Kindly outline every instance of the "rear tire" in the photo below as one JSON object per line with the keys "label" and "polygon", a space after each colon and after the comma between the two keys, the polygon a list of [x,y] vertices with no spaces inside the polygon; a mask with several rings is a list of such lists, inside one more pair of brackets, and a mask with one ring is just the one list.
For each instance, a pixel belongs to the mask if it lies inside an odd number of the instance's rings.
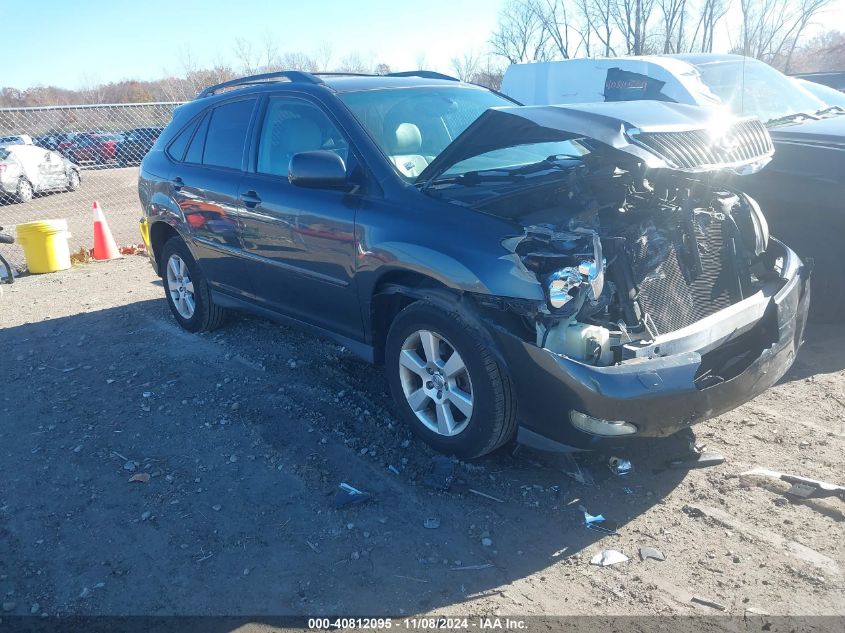
{"label": "rear tire", "polygon": [[81,179],[79,174],[77,170],[73,169],[68,175],[67,191],[75,191],[79,189],[81,183]]}
{"label": "rear tire", "polygon": [[185,243],[180,237],[174,236],[166,242],[162,251],[162,277],[166,298],[175,319],[183,329],[194,333],[213,330],[224,324],[227,318],[227,311],[214,303],[204,274]]}
{"label": "rear tire", "polygon": [[448,312],[426,301],[419,301],[407,307],[398,314],[391,325],[385,347],[386,367],[390,389],[400,413],[414,433],[439,452],[456,455],[462,458],[476,458],[491,452],[512,439],[516,430],[516,401],[509,377],[498,364],[480,332],[457,313]]}

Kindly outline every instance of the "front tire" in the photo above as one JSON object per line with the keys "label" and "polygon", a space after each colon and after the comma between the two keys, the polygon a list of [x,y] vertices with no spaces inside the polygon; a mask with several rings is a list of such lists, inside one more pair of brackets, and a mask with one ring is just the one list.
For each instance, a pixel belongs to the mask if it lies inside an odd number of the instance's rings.
{"label": "front tire", "polygon": [[508,375],[498,364],[478,329],[469,324],[458,314],[445,311],[426,301],[419,301],[403,309],[392,323],[385,346],[386,364],[390,389],[401,415],[415,434],[439,452],[465,458],[476,458],[491,452],[513,438],[516,428],[516,402]]}
{"label": "front tire", "polygon": [[25,178],[20,178],[17,185],[16,194],[18,200],[22,203],[30,202],[34,196],[34,192],[31,183]]}
{"label": "front tire", "polygon": [[227,314],[224,309],[214,304],[204,274],[183,240],[179,237],[174,236],[167,241],[162,251],[162,260],[163,264],[162,277],[167,301],[173,315],[180,326],[186,330],[194,333],[213,330],[219,327],[225,322]]}

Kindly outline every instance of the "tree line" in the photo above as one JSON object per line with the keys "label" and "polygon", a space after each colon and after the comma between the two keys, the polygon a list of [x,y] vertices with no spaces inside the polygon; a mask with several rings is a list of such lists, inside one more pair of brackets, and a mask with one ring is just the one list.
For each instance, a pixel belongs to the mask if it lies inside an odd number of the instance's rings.
{"label": "tree line", "polygon": [[[507,64],[598,56],[691,53],[732,52],[760,59],[786,72],[834,70],[845,70],[845,33],[835,30],[824,31],[809,39],[806,35],[811,26],[822,19],[835,0],[506,0],[485,50],[468,49],[452,58],[448,71],[463,80],[499,89]],[[268,32],[262,39],[237,39],[226,62],[207,66],[198,63],[189,52],[182,52],[178,70],[152,81],[127,80],[103,83],[85,77],[76,91],[47,85],[23,89],[0,87],[0,107],[19,107],[85,104],[162,102],[191,100],[203,88],[244,75],[286,70],[387,74],[392,71],[389,63],[353,52],[336,61],[331,46],[324,44],[311,53],[280,50],[277,39]],[[431,68],[424,54],[417,55],[416,69]]]}

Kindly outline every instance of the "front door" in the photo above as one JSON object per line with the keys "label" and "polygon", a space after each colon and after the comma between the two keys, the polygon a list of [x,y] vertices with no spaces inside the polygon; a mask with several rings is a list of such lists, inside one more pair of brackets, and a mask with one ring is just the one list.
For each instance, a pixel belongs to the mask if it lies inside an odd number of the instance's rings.
{"label": "front door", "polygon": [[319,105],[303,98],[287,96],[271,96],[266,102],[257,139],[253,168],[240,182],[239,193],[242,203],[242,236],[256,299],[271,308],[303,321],[355,338],[361,338],[362,322],[352,281],[355,263],[355,213],[361,200],[360,194],[341,191],[298,187],[288,182],[288,169],[291,157],[300,152],[319,150],[335,151],[344,161],[349,173],[355,173],[356,161],[347,141],[336,125]]}

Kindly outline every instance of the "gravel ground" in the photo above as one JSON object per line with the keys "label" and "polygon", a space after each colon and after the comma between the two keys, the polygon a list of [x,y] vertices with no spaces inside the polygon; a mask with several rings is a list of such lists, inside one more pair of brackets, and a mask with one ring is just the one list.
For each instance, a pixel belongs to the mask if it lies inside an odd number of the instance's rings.
{"label": "gravel ground", "polygon": [[[49,275],[22,277],[0,297],[0,347],[4,354],[0,419],[0,597],[7,614],[422,614],[722,614],[716,608],[691,601],[694,596],[723,605],[729,615],[759,609],[775,615],[843,614],[843,503],[834,499],[800,501],[782,494],[786,486],[738,477],[755,465],[841,483],[845,424],[845,336],[839,328],[813,330],[788,378],[753,402],[696,428],[693,434],[623,446],[613,454],[632,460],[634,472],[621,478],[607,469],[608,454],[586,456],[579,462],[595,481],[585,485],[565,474],[570,464],[561,457],[508,447],[485,459],[455,465],[458,480],[449,492],[430,490],[422,481],[434,454],[397,422],[380,370],[363,364],[340,346],[263,320],[241,317],[219,332],[197,336],[181,332],[168,312],[159,281],[144,258],[134,257]],[[691,439],[725,455],[724,465],[693,471],[665,469],[666,459],[683,453]],[[342,509],[332,507],[340,481],[373,494],[371,501]],[[582,508],[619,522],[619,536],[603,535],[585,528]],[[591,566],[590,558],[605,547],[620,550],[631,560],[611,567]],[[641,546],[658,547],[666,561],[639,560]]]}
{"label": "gravel ground", "polygon": [[[121,168],[83,169],[81,188],[74,192],[57,192],[36,196],[30,203],[23,204],[8,199],[0,201],[0,226],[6,227],[8,233],[14,234],[14,225],[38,220],[67,219],[70,235],[69,245],[72,251],[93,247],[92,202],[97,199],[103,209],[112,232],[119,246],[141,242],[138,226],[138,221],[142,213],[137,191],[138,167]],[[0,246],[0,252],[12,263],[21,267],[24,263],[23,251],[18,244],[10,246]]]}

